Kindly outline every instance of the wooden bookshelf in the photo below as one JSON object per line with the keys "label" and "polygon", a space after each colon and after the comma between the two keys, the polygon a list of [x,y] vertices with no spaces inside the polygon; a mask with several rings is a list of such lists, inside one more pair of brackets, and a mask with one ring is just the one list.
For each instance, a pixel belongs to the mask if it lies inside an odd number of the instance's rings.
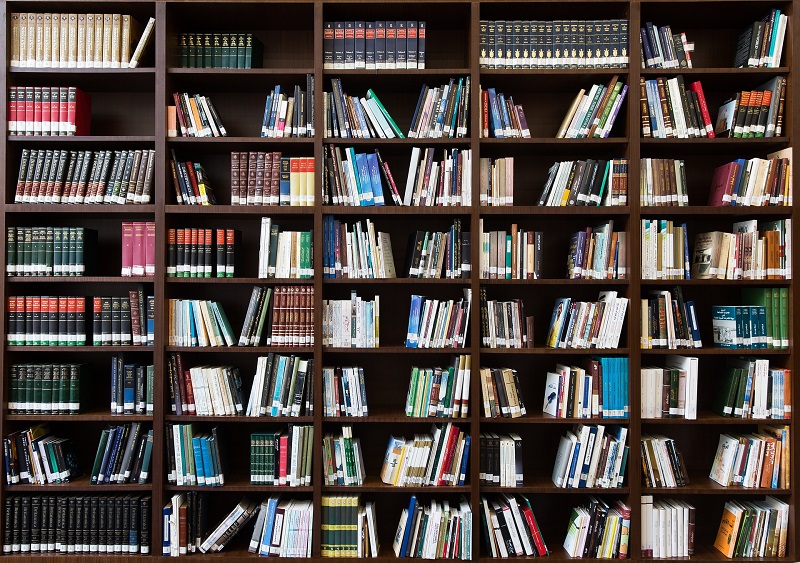
{"label": "wooden bookshelf", "polygon": [[[92,135],[83,137],[32,137],[4,135],[0,147],[0,175],[6,188],[0,206],[0,227],[44,225],[86,226],[98,231],[97,271],[82,277],[0,277],[0,295],[35,294],[121,295],[141,283],[156,300],[155,346],[11,346],[6,343],[7,313],[1,325],[0,436],[42,421],[75,440],[82,468],[90,469],[101,430],[108,425],[140,421],[155,431],[149,484],[91,486],[85,476],[65,485],[0,485],[0,507],[11,494],[152,495],[151,558],[161,556],[162,508],[175,493],[197,491],[211,495],[209,525],[215,524],[245,495],[258,502],[274,493],[314,501],[313,559],[319,560],[321,496],[355,494],[376,502],[381,561],[396,559],[391,547],[400,514],[413,493],[421,500],[466,497],[473,509],[473,559],[490,563],[480,526],[480,496],[485,493],[524,493],[530,498],[553,560],[570,560],[562,546],[571,509],[593,494],[631,506],[629,559],[641,560],[640,494],[686,500],[698,508],[694,562],[726,561],[712,546],[726,499],[756,500],[772,494],[791,505],[786,558],[761,558],[762,562],[800,560],[798,422],[792,418],[791,489],[723,488],[707,478],[720,433],[755,431],[760,421],[720,417],[711,411],[711,394],[725,357],[744,355],[768,358],[772,364],[793,369],[793,404],[800,404],[799,359],[791,337],[789,349],[726,350],[712,347],[710,305],[737,303],[740,287],[788,287],[790,295],[789,335],[800,322],[799,292],[794,280],[641,280],[639,220],[665,218],[688,223],[690,247],[695,234],[746,219],[798,219],[793,207],[710,207],[706,204],[713,168],[736,158],[752,158],[793,146],[800,131],[800,113],[795,106],[800,79],[794,56],[800,35],[799,0],[569,0],[442,0],[402,3],[367,0],[132,0],[76,0],[67,4],[73,12],[128,12],[142,23],[155,16],[153,39],[136,69],[22,68],[10,66],[10,15],[14,12],[64,11],[66,5],[48,0],[0,0],[0,18],[6,39],[0,42],[0,99],[6,106],[8,86],[75,85],[92,97]],[[453,354],[472,354],[469,417],[449,420],[467,432],[473,440],[465,486],[390,488],[378,476],[389,436],[413,436],[443,419],[405,417],[404,406],[411,366],[441,365]],[[324,146],[380,148],[402,189],[412,147],[472,149],[473,206],[458,207],[349,207],[322,205]],[[192,416],[171,414],[165,373],[169,354],[180,352],[189,365],[207,363],[239,365],[248,394],[258,356],[273,352],[314,359],[314,414],[301,417]],[[725,97],[780,75],[788,78],[783,137],[752,139],[641,139],[638,80],[680,74],[703,83],[712,119]],[[155,174],[149,205],[14,204],[14,193],[23,149],[100,150],[155,149]],[[487,69],[479,67],[478,28],[480,19],[587,19],[629,19],[629,67],[585,69]],[[472,235],[470,279],[323,279],[323,218],[328,215],[350,223],[368,218],[391,235],[397,273],[402,276],[408,235],[418,229],[445,230],[457,217]],[[182,347],[168,345],[167,314],[169,298],[220,299],[238,335],[253,285],[304,285],[314,287],[315,345],[302,347]],[[468,75],[471,81],[468,137],[456,139],[323,139],[322,97],[336,77],[351,95],[374,88],[405,134],[421,87]],[[322,22],[361,19],[415,19],[428,21],[426,70],[323,70]],[[596,355],[628,358],[629,419],[556,419],[543,414],[540,405],[546,372],[558,363],[579,362]],[[267,151],[315,158],[315,207],[230,206],[230,151]],[[625,426],[631,450],[621,489],[560,489],[549,480],[560,435],[579,422]],[[10,364],[36,361],[88,363],[88,381],[95,389],[93,402],[78,415],[11,414],[7,407]],[[581,158],[628,158],[628,205],[624,207],[541,207],[534,205],[552,162]],[[630,299],[619,349],[579,350],[546,348],[544,340],[556,297],[593,300],[606,289]],[[314,425],[312,485],[297,488],[250,485],[248,434],[291,424]],[[242,230],[242,264],[234,278],[166,277],[166,229],[203,226]],[[231,461],[224,487],[181,487],[167,483],[166,423],[191,423],[203,428],[219,427]],[[668,353],[700,357],[698,419],[642,419],[639,368],[661,364]],[[545,231],[543,277],[536,280],[480,280],[477,237],[480,219],[490,231],[515,223],[527,229]],[[676,286],[696,302],[704,348],[691,350],[639,350],[641,296]],[[473,295],[468,341],[462,349],[410,349],[403,347],[412,293],[457,300],[468,287]],[[619,280],[565,280],[565,261],[570,233],[609,219],[628,234],[627,278]],[[178,34],[219,31],[251,32],[265,45],[261,68],[241,70],[178,67]],[[260,218],[273,217],[283,228],[313,230],[315,275],[312,280],[256,278]],[[630,89],[608,139],[553,139],[576,91],[616,76]],[[380,346],[371,350],[322,346],[322,300],[348,298],[352,289],[366,299],[381,295]],[[259,138],[265,96],[274,85],[304,85],[307,73],[314,76],[316,138]],[[481,344],[479,298],[482,287],[492,299],[522,299],[535,320],[534,347],[518,350],[484,348]],[[781,68],[730,69],[739,32],[776,6],[790,16]],[[153,415],[109,415],[110,357],[122,353],[156,367]],[[517,432],[523,436],[525,486],[514,488],[480,485],[478,439],[482,431]],[[175,91],[211,94],[230,136],[222,138],[167,138],[165,110]],[[650,207],[641,205],[637,190],[641,157],[686,159],[690,207]],[[360,487],[332,487],[322,483],[322,435],[348,424],[362,441],[367,477]],[[686,458],[692,484],[672,489],[645,487],[638,441],[645,432],[673,437]],[[359,418],[323,416],[322,367],[354,364],[364,368],[370,416]],[[639,27],[649,20],[685,33],[695,46],[692,69],[640,69]],[[498,87],[524,106],[532,135],[530,139],[479,138],[479,87]],[[479,366],[517,368],[529,415],[522,419],[492,419],[483,416]],[[156,222],[156,277],[119,277],[122,221]],[[170,152],[205,163],[221,205],[204,207],[178,205],[169,168]],[[515,156],[515,207],[491,207],[478,204],[479,158]],[[246,551],[252,522],[220,554],[191,556],[251,562],[256,556]],[[793,264],[800,263],[800,228],[792,233]],[[91,555],[97,561],[141,561],[145,557]],[[9,560],[30,561],[32,556],[8,555]],[[7,114],[1,112],[0,127],[7,132]],[[6,246],[1,245],[0,262],[6,264]]]}

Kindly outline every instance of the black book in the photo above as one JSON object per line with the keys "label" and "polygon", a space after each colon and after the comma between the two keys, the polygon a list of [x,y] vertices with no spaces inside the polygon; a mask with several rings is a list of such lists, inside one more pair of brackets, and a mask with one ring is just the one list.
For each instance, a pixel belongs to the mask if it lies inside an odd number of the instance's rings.
{"label": "black book", "polygon": [[122,518],[121,525],[118,531],[120,538],[119,542],[120,544],[120,551],[123,553],[129,553],[130,537],[130,519],[132,499],[129,495],[122,497]]}
{"label": "black book", "polygon": [[65,551],[68,553],[76,553],[77,534],[78,530],[77,525],[77,503],[78,499],[75,497],[68,497],[67,502],[67,510],[66,517],[63,521],[66,531]]}
{"label": "black book", "polygon": [[41,510],[41,497],[37,495],[31,498],[30,515],[30,552],[35,553],[40,551],[41,535],[41,521],[42,517]]}
{"label": "black book", "polygon": [[101,297],[101,345],[108,345],[112,343],[112,297]]}
{"label": "black book", "polygon": [[88,537],[86,541],[88,545],[90,553],[98,553],[99,532],[98,528],[99,524],[99,497],[95,496],[87,497],[86,510],[88,513]]}
{"label": "black book", "polygon": [[121,343],[121,297],[111,297],[111,345],[120,345]]}
{"label": "black book", "polygon": [[123,538],[125,531],[123,527],[124,514],[124,506],[123,497],[119,496],[114,498],[114,515],[113,528],[114,532],[113,537],[113,553],[121,553],[122,551]]}
{"label": "black book", "polygon": [[119,299],[120,305],[120,340],[122,345],[132,345],[132,338],[130,300],[124,297]]}
{"label": "black book", "polygon": [[107,553],[107,540],[108,518],[108,503],[109,497],[101,496],[98,501],[97,537],[98,551],[100,553]]}
{"label": "black book", "polygon": [[12,499],[13,508],[12,547],[12,553],[17,553],[21,552],[22,547],[22,535],[23,531],[22,526],[22,497],[16,496]]}
{"label": "black book", "polygon": [[141,499],[139,504],[140,510],[140,517],[139,521],[140,525],[139,540],[140,549],[139,550],[142,555],[149,555],[150,551],[150,537],[151,507],[151,496],[146,496]]}

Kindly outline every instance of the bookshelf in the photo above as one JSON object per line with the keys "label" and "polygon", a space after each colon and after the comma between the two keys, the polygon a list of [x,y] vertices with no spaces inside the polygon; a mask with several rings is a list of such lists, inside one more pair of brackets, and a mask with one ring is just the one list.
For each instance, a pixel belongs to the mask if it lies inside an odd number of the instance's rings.
{"label": "bookshelf", "polygon": [[[490,559],[480,529],[480,496],[485,493],[524,493],[531,501],[553,559],[569,559],[562,545],[571,508],[595,495],[631,506],[630,559],[641,560],[640,494],[683,499],[697,506],[696,549],[691,561],[723,561],[713,544],[725,500],[758,500],[771,493],[791,506],[785,562],[800,559],[797,513],[798,446],[793,443],[791,489],[722,488],[706,477],[720,433],[755,431],[758,421],[724,418],[711,412],[711,392],[729,350],[711,348],[711,304],[739,303],[741,287],[788,287],[790,348],[783,350],[753,350],[753,355],[800,373],[791,336],[800,318],[795,280],[641,280],[639,220],[660,217],[688,223],[690,238],[704,230],[729,230],[731,223],[747,219],[798,219],[792,207],[708,207],[706,203],[713,169],[733,159],[759,157],[795,144],[800,125],[794,94],[800,87],[793,50],[798,32],[797,0],[575,1],[452,0],[411,4],[329,0],[293,2],[137,0],[127,3],[79,0],[68,4],[72,12],[126,11],[142,23],[155,16],[155,31],[138,69],[12,68],[9,42],[0,43],[0,99],[5,109],[9,86],[75,85],[92,96],[92,135],[83,137],[4,136],[0,146],[0,177],[5,183],[0,226],[82,226],[98,231],[97,268],[87,277],[0,277],[1,295],[124,295],[141,284],[155,299],[155,346],[28,347],[6,345],[6,313],[0,331],[3,340],[0,433],[4,436],[43,421],[73,440],[84,471],[92,464],[100,431],[109,424],[142,421],[155,431],[150,481],[145,485],[90,486],[86,477],[60,485],[0,487],[0,505],[12,495],[90,495],[114,493],[152,496],[151,558],[160,556],[163,505],[177,492],[196,490],[211,496],[209,523],[217,522],[246,494],[256,502],[273,493],[314,502],[313,559],[319,559],[321,496],[359,493],[364,501],[376,501],[380,559],[395,559],[391,546],[400,513],[414,493],[423,504],[440,497],[456,501],[462,495],[472,504],[474,559]],[[557,363],[579,362],[593,355],[628,358],[630,414],[628,418],[588,422],[626,426],[631,449],[622,489],[560,489],[551,484],[550,475],[560,436],[580,419],[555,419],[540,412],[545,373]],[[388,436],[426,432],[437,419],[405,417],[403,410],[411,366],[445,365],[452,353],[472,355],[469,417],[453,421],[473,438],[465,487],[389,487],[378,479]],[[472,206],[458,207],[351,207],[322,205],[322,163],[326,145],[381,151],[402,190],[412,146],[472,150]],[[187,364],[238,365],[247,397],[258,357],[272,351],[314,359],[314,415],[297,418],[207,417],[171,415],[165,373],[169,355],[177,351]],[[756,87],[778,74],[788,79],[783,136],[772,139],[665,139],[641,138],[638,80],[679,75],[702,82],[713,119],[721,102],[737,90]],[[579,16],[585,19],[623,18],[629,20],[630,65],[626,68],[568,69],[489,69],[479,67],[479,21],[509,18],[552,20]],[[16,204],[14,195],[21,154],[24,149],[93,150],[154,149],[155,163],[151,203],[142,205]],[[169,298],[219,299],[238,336],[253,285],[309,285],[314,288],[315,338],[313,346],[205,348],[169,346],[167,335]],[[469,279],[323,279],[323,218],[328,215],[351,223],[368,218],[391,237],[398,277],[403,274],[407,238],[416,230],[445,231],[457,218],[473,236]],[[323,139],[322,94],[337,77],[351,96],[374,89],[404,133],[409,128],[420,86],[445,84],[450,77],[471,78],[468,137],[452,139]],[[323,23],[356,19],[426,19],[428,26],[426,69],[336,70],[323,68]],[[230,206],[230,151],[279,151],[290,157],[313,156],[316,162],[314,207]],[[37,361],[85,363],[95,399],[77,415],[53,417],[8,413],[10,365]],[[628,158],[628,205],[624,207],[538,207],[535,201],[554,160]],[[568,296],[589,302],[608,289],[630,299],[618,349],[566,350],[546,348],[545,339],[555,298]],[[312,485],[296,488],[250,485],[247,470],[249,433],[286,427],[290,423],[314,425]],[[241,266],[233,278],[172,278],[165,276],[167,229],[197,227],[239,229]],[[231,459],[224,487],[180,487],[167,483],[165,424],[191,422],[204,431],[218,426]],[[666,354],[698,356],[700,365],[698,419],[641,419],[639,368],[662,363]],[[698,304],[702,350],[639,350],[641,296],[677,286]],[[482,219],[488,232],[510,226],[545,232],[542,277],[536,280],[481,280],[478,273],[480,249],[475,239]],[[411,294],[456,300],[469,288],[473,299],[464,349],[409,349],[404,346]],[[628,235],[628,278],[621,280],[565,280],[564,262],[571,233],[609,220]],[[253,33],[264,45],[261,69],[179,68],[178,34],[219,30]],[[615,73],[630,89],[608,139],[553,139],[575,93],[593,83],[606,83]],[[287,230],[313,230],[314,280],[257,279],[257,257],[261,216],[271,217]],[[366,349],[324,347],[320,323],[323,299],[348,299],[353,289],[365,300],[381,295],[380,348]],[[307,73],[314,76],[316,137],[279,139],[258,137],[265,96],[274,85],[304,85]],[[533,348],[495,349],[481,347],[479,295],[483,287],[491,300],[521,299],[535,320]],[[790,16],[781,68],[730,69],[739,32],[776,6]],[[132,361],[156,366],[153,415],[108,415],[109,359],[120,352]],[[481,432],[518,432],[523,438],[525,481],[521,489],[479,485],[478,437]],[[167,138],[165,110],[175,91],[211,95],[230,136],[218,138]],[[682,158],[687,163],[689,207],[645,207],[638,198],[639,158]],[[674,489],[645,488],[638,445],[642,433],[664,433],[677,441],[686,459],[692,485]],[[362,444],[367,476],[359,487],[324,486],[322,476],[322,437],[349,424]],[[370,412],[366,418],[325,417],[322,408],[322,367],[363,366]],[[670,25],[694,42],[693,69],[640,69],[638,31],[646,20]],[[528,409],[526,418],[489,420],[482,415],[479,366],[516,368]],[[506,91],[525,107],[531,139],[480,138],[480,86]],[[122,221],[154,221],[156,226],[156,277],[119,278]],[[219,206],[178,206],[168,165],[172,150],[181,158],[201,161],[213,180]],[[478,196],[479,158],[515,157],[515,206],[481,207]],[[32,0],[0,0],[2,26],[9,38],[12,12],[63,10],[63,4]],[[253,560],[246,547],[252,523],[221,553],[235,561]],[[798,264],[800,241],[795,228],[792,260]],[[799,428],[795,417],[788,422],[796,440]],[[7,131],[7,112],[1,112],[0,127]],[[795,383],[792,403],[800,397]]]}

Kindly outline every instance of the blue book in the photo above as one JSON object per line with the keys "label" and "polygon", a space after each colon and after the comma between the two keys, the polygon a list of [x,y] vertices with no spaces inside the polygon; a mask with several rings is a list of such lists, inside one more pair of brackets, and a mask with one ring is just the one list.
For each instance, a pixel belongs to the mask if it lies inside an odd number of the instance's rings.
{"label": "blue book", "polygon": [[354,96],[352,100],[362,137],[363,138],[370,138],[370,134],[363,108],[359,98]]}
{"label": "blue book", "polygon": [[291,198],[291,188],[290,173],[291,161],[290,157],[281,157],[280,162],[279,198],[281,205],[289,205]]}
{"label": "blue book", "polygon": [[272,94],[270,93],[267,97],[265,104],[264,113],[262,119],[261,133],[260,137],[266,137],[266,132],[267,128],[268,120],[270,113],[272,101]]}
{"label": "blue book", "polygon": [[367,153],[366,156],[367,164],[369,171],[371,185],[374,205],[379,206],[384,206],[384,195],[379,162],[376,153]]}
{"label": "blue book", "polygon": [[[731,206],[735,206],[737,203],[737,198],[740,191],[743,187],[740,185],[741,179],[746,166],[746,159],[737,159],[734,161],[738,164],[736,176],[734,181],[730,204]],[[746,189],[745,185],[744,189]]]}
{"label": "blue book", "polygon": [[[113,357],[111,364],[111,397],[110,408],[111,414],[117,414],[117,392],[118,370],[118,364],[117,357]],[[175,408],[173,404],[173,414],[175,410]]]}
{"label": "blue book", "polygon": [[490,134],[493,134],[495,138],[504,138],[504,131],[502,125],[499,108],[497,102],[497,96],[494,88],[488,88],[490,126]]}
{"label": "blue book", "polygon": [[417,295],[411,295],[411,304],[409,316],[409,321],[405,345],[409,348],[418,348],[418,339],[420,316],[422,305],[424,301],[424,297]]}
{"label": "blue book", "polygon": [[576,471],[580,471],[579,465],[580,465],[578,458],[579,457],[580,445],[577,443],[573,450],[573,453],[567,480],[565,487],[568,488],[573,488],[572,484]]}
{"label": "blue book", "polygon": [[[120,446],[124,432],[124,427],[118,427],[114,437],[114,439],[108,460],[108,463],[105,469],[103,483],[111,483],[111,476],[114,469],[119,452]],[[100,483],[99,478],[97,483]]]}
{"label": "blue book", "polygon": [[108,464],[118,431],[122,427],[114,427],[109,430],[108,438],[100,467],[98,472],[97,483],[105,482],[105,475],[108,468]]}
{"label": "blue book", "polygon": [[164,525],[162,527],[162,555],[166,556],[170,556],[170,527],[168,524],[170,518],[172,514],[172,507],[171,503],[169,503],[163,507],[163,513],[162,511]]}
{"label": "blue book", "polygon": [[264,525],[264,531],[259,550],[259,555],[269,555],[270,547],[275,520],[275,516],[278,503],[278,496],[269,497],[265,524]]}
{"label": "blue book", "polygon": [[452,114],[448,119],[448,127],[447,131],[450,137],[455,137],[456,129],[456,121],[462,92],[463,78],[459,78],[458,85],[455,94],[455,99],[452,110]]}
{"label": "blue book", "polygon": [[497,98],[497,104],[500,110],[504,133],[506,135],[511,135],[511,123],[505,98],[503,93],[500,93]]}
{"label": "blue book", "polygon": [[578,460],[578,464],[580,465],[580,476],[578,486],[578,488],[585,488],[586,486],[591,459],[594,449],[597,445],[595,442],[598,430],[597,426],[591,426],[589,429],[589,434],[587,440],[587,445],[585,453],[584,460]]}
{"label": "blue book", "polygon": [[276,371],[276,376],[274,393],[272,398],[271,411],[270,409],[271,416],[279,416],[281,405],[280,397],[283,386],[284,374],[286,370],[286,364],[287,358],[284,356],[280,356],[277,370]]}
{"label": "blue book", "polygon": [[196,436],[192,438],[192,446],[195,468],[195,473],[198,485],[204,485],[209,484],[203,462],[201,450],[201,444],[202,438]]}
{"label": "blue book", "polygon": [[416,496],[412,495],[411,499],[410,499],[407,511],[408,517],[405,528],[400,550],[400,557],[407,557],[408,553],[407,552],[409,542],[413,526],[413,518],[415,513],[417,501]]}
{"label": "blue book", "polygon": [[218,486],[216,475],[215,467],[212,462],[213,459],[209,441],[207,437],[203,437],[200,441],[200,450],[205,476],[205,483],[209,486]]}
{"label": "blue book", "polygon": [[653,138],[665,138],[665,134],[659,124],[658,116],[661,116],[660,98],[658,94],[656,80],[646,80],[647,100],[651,123],[651,134]]}
{"label": "blue book", "polygon": [[459,479],[458,480],[458,486],[464,486],[465,484],[466,474],[469,456],[469,453],[471,441],[471,438],[468,434],[465,438],[464,448],[463,453]]}
{"label": "blue book", "polygon": [[280,85],[276,85],[272,95],[272,105],[270,109],[270,115],[269,120],[267,126],[267,130],[274,130],[277,122],[277,117],[278,111],[281,101]]}
{"label": "blue book", "polygon": [[353,155],[355,156],[355,165],[357,170],[356,177],[359,184],[363,205],[371,206],[374,205],[373,191],[371,183],[371,177],[365,153],[358,153]]}

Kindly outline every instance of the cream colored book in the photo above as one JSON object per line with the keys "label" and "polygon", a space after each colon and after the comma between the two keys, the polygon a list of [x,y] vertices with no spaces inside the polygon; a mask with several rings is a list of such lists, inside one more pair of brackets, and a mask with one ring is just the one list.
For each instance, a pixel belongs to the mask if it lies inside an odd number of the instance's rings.
{"label": "cream colored book", "polygon": [[94,48],[95,34],[95,14],[86,14],[85,23],[85,32],[84,36],[85,48],[85,64],[86,68],[95,68]]}
{"label": "cream colored book", "polygon": [[103,25],[102,58],[102,68],[112,68],[112,14],[103,14]]}
{"label": "cream colored book", "polygon": [[112,14],[111,41],[111,68],[120,68],[121,66],[120,58],[121,52],[122,18],[122,14]]}
{"label": "cream colored book", "polygon": [[36,13],[28,13],[27,24],[27,46],[26,53],[27,67],[35,67],[36,63]]}
{"label": "cream colored book", "polygon": [[[43,26],[42,31],[43,35],[42,39],[43,47],[43,66],[47,68],[53,67],[52,46],[52,20],[53,14],[49,13],[45,13],[43,16]],[[12,46],[14,41],[12,37]]]}
{"label": "cream colored book", "polygon": [[94,50],[92,59],[94,63],[94,68],[103,68],[104,30],[104,15],[95,13],[94,16],[94,31],[93,48]]}
{"label": "cream colored book", "polygon": [[[17,66],[24,68],[28,66],[27,53],[27,35],[28,31],[27,26],[28,13],[18,13],[18,43],[17,47],[18,51]],[[12,38],[13,36],[13,28],[12,30]]]}
{"label": "cream colored book", "polygon": [[87,14],[77,14],[77,38],[76,42],[77,56],[76,55],[77,68],[86,68],[86,24]]}
{"label": "cream colored book", "polygon": [[59,68],[68,68],[69,50],[69,14],[60,14],[59,37]]}
{"label": "cream colored book", "polygon": [[67,64],[67,68],[77,68],[78,18],[78,14],[68,14]]}
{"label": "cream colored book", "polygon": [[36,35],[35,42],[35,66],[38,68],[44,68],[44,13],[36,13],[35,30]]}
{"label": "cream colored book", "polygon": [[11,28],[10,63],[10,67],[20,67],[20,19],[22,15],[21,13],[10,13]]}

